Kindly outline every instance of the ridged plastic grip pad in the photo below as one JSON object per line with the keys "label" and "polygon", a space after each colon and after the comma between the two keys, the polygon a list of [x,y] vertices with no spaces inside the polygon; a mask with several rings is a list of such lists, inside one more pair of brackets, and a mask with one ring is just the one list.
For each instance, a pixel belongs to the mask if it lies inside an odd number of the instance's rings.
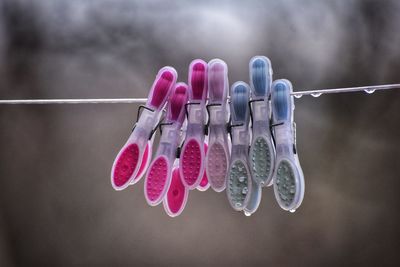
{"label": "ridged plastic grip pad", "polygon": [[260,185],[264,186],[272,168],[271,159],[271,153],[266,139],[260,136],[255,140],[251,149],[251,155],[250,162],[253,174],[253,179]]}
{"label": "ridged plastic grip pad", "polygon": [[249,186],[248,182],[249,180],[249,174],[244,163],[240,160],[236,160],[232,165],[228,176],[228,180],[227,189],[228,199],[234,209],[239,210],[243,209],[247,203],[248,188]]}
{"label": "ridged plastic grip pad", "polygon": [[202,164],[203,164],[201,154],[200,145],[198,141],[194,139],[191,139],[185,146],[182,157],[182,163],[181,167],[182,167],[183,178],[188,186],[191,186],[196,183],[199,176]]}
{"label": "ridged plastic grip pad", "polygon": [[161,201],[161,197],[163,193],[167,181],[168,171],[168,163],[166,158],[161,156],[154,161],[149,170],[147,177],[146,183],[146,187],[145,187],[148,200],[152,202],[156,202]]}
{"label": "ridged plastic grip pad", "polygon": [[282,160],[278,165],[276,177],[275,184],[281,203],[282,203],[287,207],[289,207],[292,203],[294,199],[296,192],[296,188],[294,172],[291,165],[288,161],[284,160]]}
{"label": "ridged plastic grip pad", "polygon": [[174,74],[170,71],[166,70],[161,74],[161,77],[157,80],[155,86],[154,84],[154,89],[153,94],[150,98],[150,105],[157,109],[160,109],[163,105],[170,91],[171,85],[173,85],[176,78]]}
{"label": "ridged plastic grip pad", "polygon": [[228,166],[226,158],[227,158],[226,152],[223,145],[219,143],[213,143],[209,148],[208,152],[207,171],[207,175],[210,182],[213,188],[213,189],[217,189],[222,190],[225,188],[226,176]]}
{"label": "ridged plastic grip pad", "polygon": [[127,183],[130,178],[135,170],[138,163],[139,153],[139,148],[137,144],[129,144],[124,150],[119,157],[115,167],[114,170],[113,176],[114,182],[116,186],[122,186]]}

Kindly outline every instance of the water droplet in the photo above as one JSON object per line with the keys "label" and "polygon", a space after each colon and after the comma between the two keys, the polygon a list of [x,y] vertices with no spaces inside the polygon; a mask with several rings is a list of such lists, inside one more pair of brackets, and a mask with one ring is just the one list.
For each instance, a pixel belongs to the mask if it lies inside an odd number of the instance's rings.
{"label": "water droplet", "polygon": [[242,194],[247,194],[248,192],[248,188],[246,187],[245,186],[242,190]]}
{"label": "water droplet", "polygon": [[262,186],[266,185],[265,184],[264,181],[261,181],[260,184]]}
{"label": "water droplet", "polygon": [[245,216],[251,216],[251,213],[247,211],[244,211]]}
{"label": "water droplet", "polygon": [[244,182],[245,181],[245,177],[243,176],[241,176],[238,178],[239,182]]}
{"label": "water droplet", "polygon": [[368,89],[364,90],[367,94],[371,94],[375,92],[375,89]]}
{"label": "water droplet", "polygon": [[318,97],[322,95],[322,93],[312,93],[311,95],[314,97]]}
{"label": "water droplet", "polygon": [[303,96],[299,94],[295,94],[294,97],[298,99],[302,97]]}
{"label": "water droplet", "polygon": [[297,210],[294,209],[289,210],[291,213],[293,213]]}
{"label": "water droplet", "polygon": [[236,204],[235,202],[235,206],[238,208],[242,207],[241,206],[241,203],[237,202]]}

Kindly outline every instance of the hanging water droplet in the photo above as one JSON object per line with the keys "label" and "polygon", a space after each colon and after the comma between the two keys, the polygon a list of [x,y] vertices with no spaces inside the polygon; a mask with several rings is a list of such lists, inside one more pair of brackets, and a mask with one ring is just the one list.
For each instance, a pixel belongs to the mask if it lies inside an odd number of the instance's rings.
{"label": "hanging water droplet", "polygon": [[318,97],[322,95],[322,93],[312,93],[311,95],[314,97]]}
{"label": "hanging water droplet", "polygon": [[375,92],[375,89],[368,89],[364,90],[367,94],[371,94]]}
{"label": "hanging water droplet", "polygon": [[251,213],[247,211],[244,211],[245,216],[251,216]]}
{"label": "hanging water droplet", "polygon": [[297,210],[294,209],[289,210],[291,213],[293,213]]}
{"label": "hanging water droplet", "polygon": [[298,99],[302,97],[302,95],[300,94],[295,94],[294,97]]}

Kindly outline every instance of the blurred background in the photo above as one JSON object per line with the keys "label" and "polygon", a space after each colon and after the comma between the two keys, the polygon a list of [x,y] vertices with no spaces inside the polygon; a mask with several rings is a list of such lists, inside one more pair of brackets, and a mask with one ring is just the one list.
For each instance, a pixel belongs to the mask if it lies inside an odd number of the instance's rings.
{"label": "blurred background", "polygon": [[[230,209],[225,193],[191,191],[186,208],[182,215],[174,219],[168,217],[161,206],[150,207],[144,202],[143,181],[121,192],[114,191],[110,184],[110,170],[115,156],[129,135],[135,119],[138,106],[131,104],[115,104],[0,106],[0,266],[322,266],[380,266],[399,265],[400,231],[400,138],[400,89],[367,94],[362,92],[296,99],[296,114],[298,150],[306,181],[305,198],[301,207],[293,214],[281,210],[275,200],[272,188],[264,190],[260,208],[253,216],[247,217]],[[289,78],[297,90],[400,83],[400,2],[372,0],[324,1],[313,0],[255,1],[160,1],[108,0],[87,1],[79,0],[0,0],[0,99],[145,97],[159,68],[169,64],[178,70],[181,81],[187,81],[187,66],[195,57],[207,60],[217,57],[228,62],[230,83],[239,80],[248,81],[248,62],[253,55],[266,55],[271,59],[275,78]]]}

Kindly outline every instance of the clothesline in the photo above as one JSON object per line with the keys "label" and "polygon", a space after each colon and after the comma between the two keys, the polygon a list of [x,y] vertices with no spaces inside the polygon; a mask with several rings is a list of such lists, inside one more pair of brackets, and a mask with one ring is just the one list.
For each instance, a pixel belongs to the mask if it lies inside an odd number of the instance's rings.
{"label": "clothesline", "polygon": [[[145,98],[97,98],[95,99],[27,99],[5,100],[0,100],[0,104],[118,104],[146,103],[147,99]],[[385,84],[387,85],[366,86],[358,87],[336,88],[330,89],[326,89],[306,90],[294,92],[290,94],[297,98],[301,98],[301,97],[306,95],[310,95],[314,97],[318,97],[324,94],[340,93],[357,92],[364,91],[369,94],[371,94],[377,90],[381,90],[400,89],[400,84]]]}

